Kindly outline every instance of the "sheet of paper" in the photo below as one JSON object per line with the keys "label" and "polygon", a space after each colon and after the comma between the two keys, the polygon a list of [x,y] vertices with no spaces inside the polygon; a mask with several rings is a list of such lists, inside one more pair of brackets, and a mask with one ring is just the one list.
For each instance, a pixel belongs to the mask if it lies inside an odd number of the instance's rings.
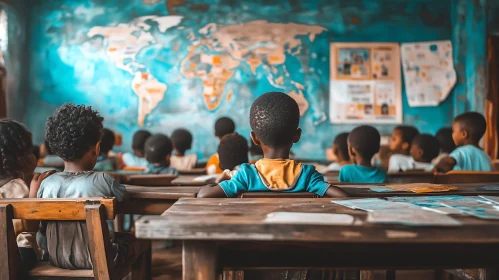
{"label": "sheet of paper", "polygon": [[499,185],[485,185],[487,186],[482,186],[475,189],[477,191],[499,191]]}
{"label": "sheet of paper", "polygon": [[332,202],[349,208],[367,211],[373,211],[393,209],[408,208],[419,208],[411,204],[406,203],[394,202],[376,198],[367,198],[365,199],[343,200],[333,200]]}
{"label": "sheet of paper", "polygon": [[198,182],[207,183],[213,182],[214,183],[217,177],[217,175],[205,175],[197,177],[191,180],[194,182]]}
{"label": "sheet of paper", "polygon": [[491,201],[480,197],[466,197],[465,199],[457,200],[453,200],[443,201],[442,205],[458,210],[462,212],[482,219],[486,219],[499,220],[499,210],[493,206],[497,206],[497,203]]}
{"label": "sheet of paper", "polygon": [[461,223],[447,215],[437,213],[419,208],[404,208],[402,209],[397,209],[397,211],[389,210],[380,210],[368,213],[367,222],[379,224],[399,224],[411,226],[457,226]]}
{"label": "sheet of paper", "polygon": [[491,202],[495,203],[499,205],[499,197],[497,196],[479,196],[479,197]]}
{"label": "sheet of paper", "polygon": [[452,195],[450,196],[427,196],[405,197],[391,197],[386,199],[394,202],[402,202],[409,203],[423,208],[426,210],[430,210],[442,214],[462,214],[462,212],[457,209],[447,207],[441,204],[444,201],[455,200],[459,200],[465,198],[461,196]]}
{"label": "sheet of paper", "polygon": [[273,212],[268,214],[263,223],[296,224],[306,224],[329,225],[352,225],[354,222],[354,217],[350,215],[344,214],[318,213],[289,212]]}
{"label": "sheet of paper", "polygon": [[446,99],[457,81],[456,74],[454,67],[452,51],[452,41],[433,41],[431,42],[407,43],[402,44],[401,49],[401,60],[402,60],[405,85],[409,106],[413,107],[424,106],[437,106]]}

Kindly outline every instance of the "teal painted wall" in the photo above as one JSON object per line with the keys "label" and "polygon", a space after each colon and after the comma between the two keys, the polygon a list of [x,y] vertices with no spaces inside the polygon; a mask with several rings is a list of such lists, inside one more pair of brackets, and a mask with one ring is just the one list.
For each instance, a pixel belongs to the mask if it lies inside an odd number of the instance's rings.
{"label": "teal painted wall", "polygon": [[[486,18],[484,1],[460,0],[422,0],[400,1],[387,0],[319,1],[205,1],[201,4],[190,4],[173,7],[163,2],[153,5],[145,5],[139,0],[121,1],[61,0],[31,1],[29,65],[29,100],[25,111],[24,120],[33,132],[35,142],[42,143],[44,136],[44,124],[48,115],[64,102],[84,103],[94,106],[105,118],[105,125],[124,135],[124,149],[129,148],[131,135],[137,128],[137,97],[130,88],[133,76],[105,60],[105,40],[87,37],[87,33],[94,26],[115,26],[145,15],[167,15],[175,13],[184,17],[181,28],[174,28],[163,34],[154,33],[158,42],[137,55],[137,62],[142,63],[153,73],[164,73],[156,75],[159,81],[169,85],[165,97],[146,120],[145,128],[168,133],[178,127],[186,127],[195,134],[194,149],[201,157],[215,152],[217,142],[212,136],[212,124],[219,116],[230,115],[236,120],[238,133],[249,135],[248,109],[253,99],[263,92],[278,89],[266,81],[265,73],[251,76],[249,69],[234,72],[233,80],[226,84],[234,93],[230,101],[224,101],[216,111],[208,111],[201,100],[199,82],[185,81],[185,77],[178,75],[179,60],[186,56],[189,42],[185,39],[191,31],[199,37],[199,29],[211,22],[223,25],[245,23],[255,20],[267,20],[273,22],[318,25],[328,29],[311,42],[304,39],[302,53],[295,58],[288,56],[286,65],[293,79],[302,81],[306,86],[305,95],[311,106],[302,119],[303,139],[293,150],[301,157],[324,158],[323,152],[337,133],[353,129],[351,125],[331,125],[328,121],[313,125],[322,112],[328,117],[329,71],[329,42],[410,42],[453,39],[459,84],[455,91],[438,107],[410,108],[403,93],[403,107],[404,123],[415,125],[423,132],[434,133],[441,127],[450,125],[454,113],[477,108],[482,104],[485,44]],[[393,125],[381,125],[377,128],[384,134],[390,134]],[[301,74],[300,68],[308,70]]]}

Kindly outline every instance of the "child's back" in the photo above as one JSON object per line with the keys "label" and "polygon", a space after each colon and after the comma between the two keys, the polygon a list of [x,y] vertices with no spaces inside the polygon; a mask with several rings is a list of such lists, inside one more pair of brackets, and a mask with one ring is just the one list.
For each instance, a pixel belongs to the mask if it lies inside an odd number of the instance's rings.
{"label": "child's back", "polygon": [[156,134],[148,138],[145,144],[145,154],[146,158],[149,162],[146,169],[142,174],[153,174],[174,175],[178,174],[178,171],[170,166],[170,158],[173,148],[172,142],[166,135],[160,134]]}
{"label": "child's back", "polygon": [[125,166],[138,167],[145,167],[148,163],[145,157],[144,148],[145,143],[151,135],[151,133],[145,130],[138,130],[134,135],[132,141],[132,147],[133,153],[126,153],[122,155],[122,160]]}
{"label": "child's back", "polygon": [[191,134],[188,130],[182,129],[176,129],[172,134],[172,139],[175,155],[171,157],[171,167],[178,170],[189,170],[193,169],[196,165],[197,161],[197,154],[190,154],[186,155],[187,150],[191,149],[193,139]]}

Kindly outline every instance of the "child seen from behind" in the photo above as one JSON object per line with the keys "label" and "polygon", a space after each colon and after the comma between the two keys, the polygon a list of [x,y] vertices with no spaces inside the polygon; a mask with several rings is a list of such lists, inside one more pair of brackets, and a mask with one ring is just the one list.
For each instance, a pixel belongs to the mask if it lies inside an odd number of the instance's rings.
{"label": "child seen from behind", "polygon": [[188,130],[184,129],[176,129],[172,134],[171,139],[173,144],[174,150],[174,155],[170,158],[171,163],[171,167],[178,170],[190,170],[196,167],[197,160],[197,154],[192,154],[186,155],[187,150],[191,149],[193,139],[192,135]]}
{"label": "child seen from behind", "polygon": [[[216,121],[215,126],[215,135],[220,141],[225,135],[229,134],[234,133],[235,129],[235,124],[233,120],[227,117],[222,117]],[[207,174],[211,175],[216,174],[220,174],[224,171],[219,167],[219,158],[218,154],[213,154],[209,159],[206,166],[207,170]]]}
{"label": "child seen from behind", "polygon": [[109,129],[104,128],[100,146],[100,154],[97,160],[97,162],[94,168],[95,171],[110,171],[115,170],[114,163],[109,157],[109,153],[112,149],[115,143],[115,136],[114,132]]}
{"label": "child seen from behind", "polygon": [[166,135],[160,134],[155,134],[150,137],[146,142],[144,147],[145,151],[145,156],[149,163],[146,169],[142,174],[154,174],[173,175],[177,175],[178,171],[170,166],[170,158],[173,148],[172,142]]}
{"label": "child seen from behind", "polygon": [[220,163],[220,168],[224,170],[223,174],[217,178],[217,183],[226,180],[230,180],[241,166],[241,164],[247,163],[249,162],[248,153],[249,152],[248,143],[246,139],[237,133],[233,133],[224,136],[221,140],[218,148],[218,152]]}
{"label": "child seen from behind", "polygon": [[125,166],[134,167],[146,167],[148,163],[145,157],[144,146],[147,140],[151,135],[151,133],[145,130],[138,130],[134,135],[132,141],[132,147],[133,153],[126,153],[122,155],[122,160]]}

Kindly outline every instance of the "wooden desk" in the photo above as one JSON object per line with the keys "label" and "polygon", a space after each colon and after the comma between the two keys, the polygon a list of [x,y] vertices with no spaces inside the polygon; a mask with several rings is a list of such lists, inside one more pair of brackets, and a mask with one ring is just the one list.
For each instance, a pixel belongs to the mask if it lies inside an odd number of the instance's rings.
{"label": "wooden desk", "polygon": [[202,186],[207,185],[207,183],[201,182],[193,182],[193,178],[194,179],[202,175],[179,175],[179,177],[172,181],[172,185],[181,186]]}
{"label": "wooden desk", "polygon": [[176,202],[178,199],[187,197],[191,198],[195,198],[200,187],[194,186],[188,186],[184,187],[180,186],[166,187],[149,187],[126,185],[126,191],[130,199],[120,204],[120,212],[126,214],[137,214],[160,215]]}
{"label": "wooden desk", "polygon": [[499,191],[478,191],[474,189],[483,186],[495,184],[499,185],[499,183],[477,183],[475,184],[451,184],[449,185],[458,187],[457,191],[442,192],[434,193],[428,193],[420,194],[409,192],[375,192],[370,190],[369,188],[374,185],[378,185],[380,184],[366,185],[337,185],[347,193],[349,197],[381,197],[404,196],[426,196],[449,195],[476,196],[480,195],[484,195],[499,196]]}
{"label": "wooden desk", "polygon": [[[469,217],[457,217],[464,224],[459,227],[446,228],[440,227],[410,227],[398,225],[375,225],[365,222],[366,213],[330,203],[331,199],[268,199],[198,199],[182,198],[161,216],[145,216],[136,222],[136,237],[143,239],[166,239],[183,240],[183,279],[215,280],[222,268],[238,269],[279,267],[284,268],[327,268],[388,269],[461,268],[486,268],[485,279],[496,279],[498,263],[496,255],[499,248],[499,222],[492,222]],[[270,224],[263,221],[268,213],[289,212],[333,213],[348,214],[354,216],[358,224],[349,226],[289,224]]]}

